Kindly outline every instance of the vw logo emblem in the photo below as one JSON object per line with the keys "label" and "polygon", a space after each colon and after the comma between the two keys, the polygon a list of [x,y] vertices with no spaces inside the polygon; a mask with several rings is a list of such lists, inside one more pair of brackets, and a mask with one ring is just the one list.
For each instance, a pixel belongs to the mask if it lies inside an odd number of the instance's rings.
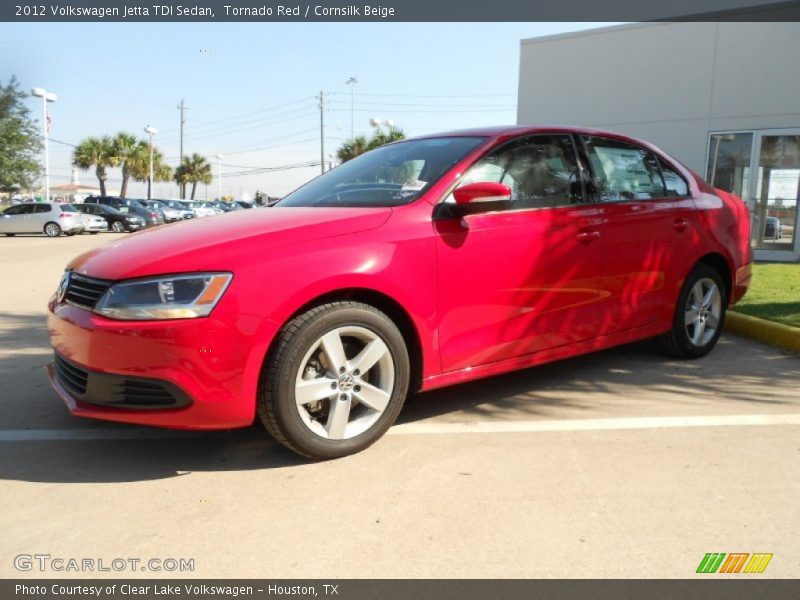
{"label": "vw logo emblem", "polygon": [[70,270],[63,275],[57,291],[57,300],[59,303],[63,302],[65,296],[69,285],[71,274]]}
{"label": "vw logo emblem", "polygon": [[350,374],[346,373],[340,377],[339,382],[339,387],[341,391],[346,392],[351,390],[354,386],[355,382],[354,377]]}

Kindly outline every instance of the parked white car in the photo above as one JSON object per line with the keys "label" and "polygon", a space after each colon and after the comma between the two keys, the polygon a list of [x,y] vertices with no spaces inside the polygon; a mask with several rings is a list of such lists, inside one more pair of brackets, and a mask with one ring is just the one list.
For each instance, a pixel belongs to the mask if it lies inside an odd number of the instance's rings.
{"label": "parked white car", "polygon": [[10,236],[20,233],[42,233],[49,237],[58,237],[63,233],[67,235],[74,235],[83,231],[84,225],[80,214],[71,204],[45,203],[26,203],[9,207],[0,214],[0,233]]}

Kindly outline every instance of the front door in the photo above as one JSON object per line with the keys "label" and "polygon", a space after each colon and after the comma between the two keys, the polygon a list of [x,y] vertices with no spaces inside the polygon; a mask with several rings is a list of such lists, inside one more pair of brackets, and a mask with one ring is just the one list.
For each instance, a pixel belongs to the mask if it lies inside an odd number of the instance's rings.
{"label": "front door", "polygon": [[439,337],[443,371],[448,372],[508,359],[590,338],[596,334],[601,242],[597,207],[585,202],[573,141],[570,135],[543,135],[515,140],[486,156],[466,173],[461,182],[489,181],[507,184],[512,188],[512,200],[507,209],[433,222],[438,236],[437,245],[440,324]]}
{"label": "front door", "polygon": [[8,207],[0,216],[0,232],[5,233],[29,233],[37,230],[32,228],[32,217],[34,209],[33,204]]}

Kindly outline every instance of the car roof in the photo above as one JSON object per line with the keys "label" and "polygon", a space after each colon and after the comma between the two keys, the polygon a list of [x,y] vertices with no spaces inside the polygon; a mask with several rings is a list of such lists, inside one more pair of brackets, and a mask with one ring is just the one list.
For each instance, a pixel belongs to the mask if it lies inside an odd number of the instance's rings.
{"label": "car roof", "polygon": [[495,126],[458,130],[445,131],[417,136],[407,139],[426,139],[446,137],[484,137],[501,139],[523,135],[529,135],[545,133],[561,132],[609,137],[630,141],[639,144],[646,144],[644,142],[620,133],[596,128],[553,124],[538,124],[540,125]]}

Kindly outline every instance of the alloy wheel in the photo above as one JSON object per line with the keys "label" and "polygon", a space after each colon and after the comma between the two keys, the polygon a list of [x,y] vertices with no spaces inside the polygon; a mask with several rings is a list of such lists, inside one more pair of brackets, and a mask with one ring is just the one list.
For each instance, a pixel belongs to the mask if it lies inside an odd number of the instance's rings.
{"label": "alloy wheel", "polygon": [[719,327],[722,313],[722,297],[718,285],[711,279],[706,277],[698,280],[693,287],[687,299],[685,310],[685,327],[688,338],[694,346],[701,347],[709,343],[714,337]]}
{"label": "alloy wheel", "polygon": [[362,326],[343,326],[325,333],[309,349],[300,364],[294,388],[296,407],[304,424],[315,434],[325,439],[342,440],[353,438],[365,432],[377,422],[385,411],[391,399],[395,377],[395,364],[389,348],[377,333]]}

